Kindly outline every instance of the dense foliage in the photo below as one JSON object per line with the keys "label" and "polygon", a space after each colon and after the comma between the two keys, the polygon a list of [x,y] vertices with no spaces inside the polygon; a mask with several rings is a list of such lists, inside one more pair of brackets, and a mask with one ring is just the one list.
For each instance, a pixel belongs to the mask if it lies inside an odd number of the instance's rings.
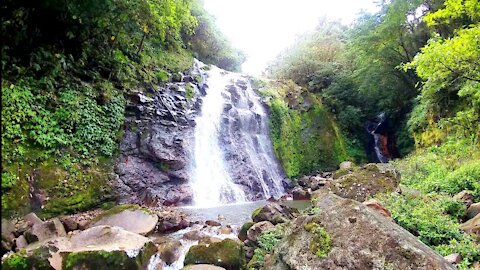
{"label": "dense foliage", "polygon": [[318,96],[309,92],[290,81],[267,81],[255,80],[255,85],[260,94],[269,100],[270,112],[270,135],[275,152],[288,177],[295,177],[315,171],[334,169],[341,162],[347,160],[363,161],[365,157],[362,149],[354,142],[345,140],[344,136],[329,113],[325,108]]}
{"label": "dense foliage", "polygon": [[[167,81],[169,77],[189,69],[193,62],[192,55],[231,70],[238,69],[243,60],[239,54],[218,31],[210,17],[196,0],[86,1],[30,0],[12,1],[2,1],[2,86],[2,205],[6,211],[21,211],[28,203],[28,190],[34,186],[50,200],[44,210],[47,214],[88,208],[108,198],[108,181],[112,167],[110,161],[117,151],[123,123],[125,103],[124,95],[132,90],[157,89],[157,84]],[[205,51],[215,51],[220,58],[206,56]]]}

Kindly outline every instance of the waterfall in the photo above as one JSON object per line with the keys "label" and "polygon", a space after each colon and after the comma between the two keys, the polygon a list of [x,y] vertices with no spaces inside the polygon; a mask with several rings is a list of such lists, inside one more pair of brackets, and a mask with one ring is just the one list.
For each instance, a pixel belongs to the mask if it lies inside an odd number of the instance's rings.
{"label": "waterfall", "polygon": [[212,206],[258,199],[263,199],[282,195],[284,191],[282,184],[284,174],[275,157],[269,137],[268,122],[268,116],[259,99],[252,89],[247,79],[240,74],[228,72],[213,66],[207,73],[207,82],[208,87],[201,106],[201,112],[196,119],[191,185],[194,195],[194,205],[199,206]]}
{"label": "waterfall", "polygon": [[384,153],[387,151],[385,143],[381,140],[385,139],[385,136],[381,134],[377,133],[377,128],[384,123],[386,118],[385,113],[381,112],[378,116],[377,114],[376,120],[375,122],[371,122],[367,127],[367,131],[373,136],[374,140],[374,148],[376,156],[379,162],[383,163],[387,163],[389,161],[389,157]]}

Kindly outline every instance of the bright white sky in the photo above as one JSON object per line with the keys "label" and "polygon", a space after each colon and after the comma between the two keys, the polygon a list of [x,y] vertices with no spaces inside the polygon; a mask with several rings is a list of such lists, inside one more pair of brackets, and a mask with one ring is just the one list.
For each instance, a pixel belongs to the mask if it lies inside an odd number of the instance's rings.
{"label": "bright white sky", "polygon": [[206,10],[217,18],[217,24],[222,31],[232,42],[234,46],[244,51],[247,55],[247,60],[242,67],[243,72],[253,74],[260,74],[266,67],[269,61],[273,60],[278,53],[293,43],[297,35],[314,29],[320,17],[325,17],[330,20],[339,20],[346,25],[353,22],[357,14],[362,10],[373,12],[378,9],[374,0],[204,0]]}

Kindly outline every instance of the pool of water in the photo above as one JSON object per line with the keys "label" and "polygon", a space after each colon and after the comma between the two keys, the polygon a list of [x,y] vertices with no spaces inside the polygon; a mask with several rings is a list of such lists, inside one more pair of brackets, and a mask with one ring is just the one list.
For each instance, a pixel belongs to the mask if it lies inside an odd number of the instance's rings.
{"label": "pool of water", "polygon": [[[246,222],[251,220],[251,215],[254,210],[267,204],[268,202],[264,200],[257,201],[224,205],[220,206],[204,208],[198,208],[193,206],[181,207],[180,210],[188,214],[192,221],[201,221],[212,220],[221,221],[222,225],[241,226]],[[310,205],[310,201],[283,201],[279,204],[285,205],[301,210],[306,208]]]}
{"label": "pool of water", "polygon": [[[180,241],[182,245],[180,249],[181,257],[171,265],[167,265],[159,259],[158,255],[152,256],[148,269],[156,269],[157,265],[161,265],[160,269],[167,270],[178,270],[183,268],[183,262],[188,249],[192,246],[198,244],[198,241],[194,241],[186,239],[182,236],[186,233],[193,230],[201,231],[203,235],[223,239],[228,238],[237,239],[238,231],[244,223],[251,220],[251,215],[254,210],[267,204],[267,201],[263,200],[262,201],[246,202],[242,203],[230,204],[213,207],[199,207],[191,206],[179,207],[179,210],[189,215],[190,220],[197,223],[191,227],[186,228],[182,230],[161,236],[174,240]],[[219,227],[204,226],[206,220],[212,220],[220,222],[224,226],[228,225],[232,228],[232,232],[228,234],[223,234],[219,232]],[[308,201],[283,201],[279,204],[290,206],[299,210],[303,210],[312,204]]]}

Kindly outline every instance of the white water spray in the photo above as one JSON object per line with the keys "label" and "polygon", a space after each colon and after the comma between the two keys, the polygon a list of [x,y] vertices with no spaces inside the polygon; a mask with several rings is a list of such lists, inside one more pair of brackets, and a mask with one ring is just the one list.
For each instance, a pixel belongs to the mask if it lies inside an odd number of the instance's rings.
{"label": "white water spray", "polygon": [[220,121],[224,103],[224,99],[222,93],[228,81],[228,76],[222,75],[222,70],[216,67],[212,67],[210,71],[208,80],[209,84],[208,94],[203,99],[202,110],[201,115],[197,117],[196,121],[195,136],[194,161],[194,174],[192,184],[192,188],[194,192],[194,202],[196,206],[205,207],[219,205],[231,202],[238,202],[245,201],[245,192],[233,182],[224,163],[223,153],[219,144],[219,137]]}

